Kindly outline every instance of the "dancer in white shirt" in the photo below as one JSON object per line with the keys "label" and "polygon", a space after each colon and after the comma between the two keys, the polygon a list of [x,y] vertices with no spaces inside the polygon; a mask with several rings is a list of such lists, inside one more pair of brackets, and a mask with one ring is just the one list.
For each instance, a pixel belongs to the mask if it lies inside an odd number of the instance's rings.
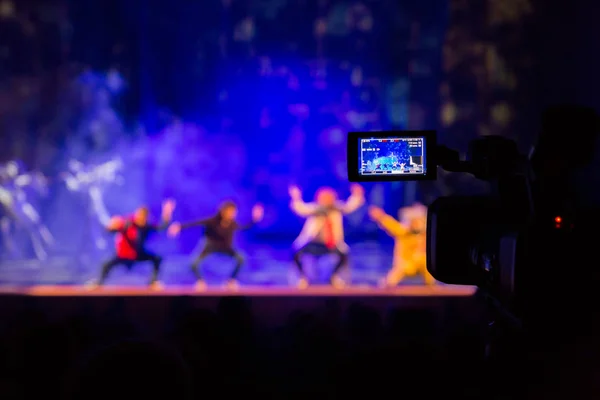
{"label": "dancer in white shirt", "polygon": [[339,256],[339,260],[334,268],[330,278],[330,283],[337,288],[343,287],[345,283],[338,275],[341,268],[347,263],[349,248],[344,240],[343,221],[343,215],[354,212],[365,203],[363,187],[354,184],[351,188],[351,195],[346,202],[339,201],[337,194],[332,188],[322,187],[317,191],[314,202],[308,203],[303,202],[301,190],[296,186],[290,187],[289,192],[291,199],[290,206],[293,212],[302,217],[307,218],[303,228],[300,234],[293,244],[294,254],[294,260],[299,270],[301,276],[298,286],[305,289],[308,285],[302,264],[301,259],[304,254],[319,256],[329,254],[335,254]]}

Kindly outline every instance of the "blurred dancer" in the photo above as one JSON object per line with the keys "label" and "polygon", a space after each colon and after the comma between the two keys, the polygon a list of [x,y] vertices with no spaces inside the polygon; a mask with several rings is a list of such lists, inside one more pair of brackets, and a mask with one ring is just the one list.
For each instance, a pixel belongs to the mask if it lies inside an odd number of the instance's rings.
{"label": "blurred dancer", "polygon": [[123,166],[121,159],[114,159],[98,165],[92,166],[87,166],[80,162],[75,160],[69,161],[69,171],[63,174],[66,185],[69,190],[73,192],[83,193],[86,197],[88,210],[87,222],[89,225],[88,231],[94,244],[97,249],[104,249],[108,246],[104,237],[103,238],[104,228],[110,222],[110,215],[105,205],[103,198],[103,193],[109,185],[123,183],[119,173]]}
{"label": "blurred dancer", "polygon": [[112,217],[106,227],[108,231],[117,234],[116,241],[116,253],[114,257],[103,264],[101,272],[100,279],[95,283],[88,285],[88,289],[94,289],[103,285],[111,270],[118,265],[124,265],[130,269],[137,262],[151,261],[153,268],[150,283],[151,288],[157,290],[162,289],[162,284],[157,280],[163,258],[146,249],[145,245],[148,238],[151,233],[162,230],[166,230],[172,219],[172,215],[175,208],[175,202],[172,200],[166,200],[162,206],[162,222],[159,226],[149,223],[149,211],[147,207],[141,207],[136,210],[133,216],[128,218],[118,217]]}
{"label": "blurred dancer", "polygon": [[329,254],[335,254],[339,256],[339,261],[335,266],[330,278],[330,283],[337,288],[342,288],[345,284],[338,274],[342,267],[348,262],[349,246],[344,242],[343,215],[351,213],[355,211],[364,204],[364,189],[358,185],[351,185],[351,195],[346,202],[338,201],[337,193],[331,188],[324,187],[317,190],[314,203],[305,203],[302,199],[302,194],[299,188],[295,186],[290,187],[289,192],[291,199],[290,207],[292,211],[298,215],[307,219],[300,234],[293,244],[294,252],[294,260],[301,275],[298,285],[299,289],[305,288],[309,285],[302,266],[301,257],[305,254],[319,256]]}
{"label": "blurred dancer", "polygon": [[0,234],[2,238],[2,252],[0,252],[0,256],[4,255],[4,253],[11,256],[17,256],[17,250],[11,234],[11,226],[13,221],[16,221],[16,216],[13,211],[14,205],[14,197],[11,191],[4,187],[5,183],[4,178],[0,173]]}
{"label": "blurred dancer", "polygon": [[426,240],[427,208],[421,204],[417,203],[412,206],[400,209],[400,216],[401,222],[388,215],[380,208],[373,206],[369,208],[369,215],[386,233],[395,238],[394,256],[392,268],[384,279],[381,285],[389,287],[398,285],[404,277],[409,276],[422,275],[426,284],[430,285],[435,284],[435,280],[431,274],[426,270]]}
{"label": "blurred dancer", "polygon": [[3,211],[0,222],[6,248],[14,252],[16,248],[11,237],[11,225],[25,230],[31,242],[33,250],[37,259],[42,260],[47,259],[49,249],[54,243],[54,239],[47,227],[44,225],[38,212],[31,201],[32,195],[43,196],[47,194],[48,186],[46,178],[39,172],[27,172],[20,161],[12,161],[4,165],[1,172],[3,184],[0,193],[0,201]]}
{"label": "blurred dancer", "polygon": [[243,226],[239,225],[236,220],[238,208],[234,202],[226,201],[221,205],[217,214],[209,218],[185,224],[173,223],[169,229],[169,235],[173,237],[178,235],[181,230],[197,226],[204,226],[205,232],[206,242],[200,254],[195,260],[192,265],[192,269],[197,279],[195,286],[196,290],[205,290],[206,286],[201,273],[200,263],[207,257],[212,254],[223,254],[231,257],[235,260],[236,264],[234,269],[227,284],[229,288],[234,289],[238,287],[237,276],[243,264],[244,260],[242,256],[233,246],[233,239],[235,231],[248,229],[252,227],[257,223],[261,221],[264,215],[264,210],[263,206],[258,204],[253,207],[251,214],[252,218],[251,223]]}

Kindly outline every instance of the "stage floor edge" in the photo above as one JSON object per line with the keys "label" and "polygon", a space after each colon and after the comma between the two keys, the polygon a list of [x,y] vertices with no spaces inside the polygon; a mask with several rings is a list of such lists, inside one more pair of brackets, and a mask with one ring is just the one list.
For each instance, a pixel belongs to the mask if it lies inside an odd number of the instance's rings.
{"label": "stage floor edge", "polygon": [[353,297],[447,297],[472,296],[477,288],[469,286],[441,285],[428,286],[422,285],[403,285],[393,288],[384,289],[370,286],[352,286],[341,289],[337,289],[327,285],[313,286],[302,290],[286,286],[244,286],[234,290],[221,287],[210,287],[203,291],[196,291],[192,286],[168,286],[161,290],[152,290],[146,287],[134,286],[107,286],[101,289],[89,290],[84,286],[46,285],[38,285],[27,287],[0,287],[0,295],[10,295],[52,297],[111,296],[205,296],[209,297],[238,296],[266,297],[271,296],[302,297],[310,296]]}

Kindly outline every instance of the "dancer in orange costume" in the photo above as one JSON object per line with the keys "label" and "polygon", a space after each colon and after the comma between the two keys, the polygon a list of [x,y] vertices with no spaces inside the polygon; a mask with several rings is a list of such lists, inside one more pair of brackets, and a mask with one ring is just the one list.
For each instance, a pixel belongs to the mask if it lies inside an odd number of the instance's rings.
{"label": "dancer in orange costume", "polygon": [[435,280],[431,274],[426,270],[426,238],[427,210],[425,206],[416,202],[415,204],[409,207],[402,208],[399,213],[401,222],[391,216],[386,214],[381,208],[373,206],[369,208],[369,216],[387,233],[395,239],[393,266],[381,284],[385,286],[396,286],[407,276],[422,275],[426,284],[430,285],[435,284]]}

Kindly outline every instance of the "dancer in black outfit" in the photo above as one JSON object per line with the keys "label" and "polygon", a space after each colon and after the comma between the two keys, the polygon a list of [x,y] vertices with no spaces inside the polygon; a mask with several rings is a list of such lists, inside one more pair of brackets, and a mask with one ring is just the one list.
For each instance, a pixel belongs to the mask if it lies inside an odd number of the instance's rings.
{"label": "dancer in black outfit", "polygon": [[178,223],[174,223],[170,226],[168,231],[169,235],[173,237],[178,235],[182,229],[186,229],[192,227],[203,226],[205,230],[206,243],[200,254],[195,260],[192,265],[192,270],[197,278],[196,287],[197,290],[203,290],[207,288],[202,276],[200,265],[205,258],[212,254],[223,254],[231,257],[235,259],[236,263],[235,267],[228,283],[229,288],[237,288],[238,284],[236,279],[239,272],[244,261],[243,256],[233,248],[233,238],[236,231],[250,228],[262,220],[264,213],[264,208],[260,205],[255,205],[252,210],[252,223],[241,227],[236,221],[237,211],[237,205],[231,201],[227,201],[221,205],[218,212],[215,216],[201,220],[184,224]]}

